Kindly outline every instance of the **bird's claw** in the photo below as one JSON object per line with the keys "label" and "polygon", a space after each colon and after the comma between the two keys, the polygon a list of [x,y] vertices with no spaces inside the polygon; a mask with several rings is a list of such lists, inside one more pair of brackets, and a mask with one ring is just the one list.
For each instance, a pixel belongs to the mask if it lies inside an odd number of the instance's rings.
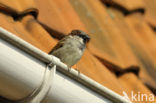
{"label": "bird's claw", "polygon": [[75,69],[78,73],[78,77],[80,74],[80,70],[79,69]]}
{"label": "bird's claw", "polygon": [[68,72],[72,71],[71,70],[70,66],[69,68],[68,66]]}
{"label": "bird's claw", "polygon": [[[78,69],[74,69],[78,72],[78,76],[80,76],[80,70]],[[69,68],[68,66],[68,72],[72,71],[71,70],[70,66]]]}

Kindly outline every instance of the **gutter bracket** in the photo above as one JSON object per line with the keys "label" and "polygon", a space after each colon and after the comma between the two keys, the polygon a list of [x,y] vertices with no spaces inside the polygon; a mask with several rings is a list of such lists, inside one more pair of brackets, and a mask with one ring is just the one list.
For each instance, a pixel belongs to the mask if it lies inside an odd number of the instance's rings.
{"label": "gutter bracket", "polygon": [[53,81],[56,71],[56,65],[54,65],[51,61],[50,63],[46,65],[46,67],[43,78],[41,85],[35,90],[27,97],[19,101],[18,103],[39,103],[44,100],[44,99],[48,93],[51,87],[51,82]]}

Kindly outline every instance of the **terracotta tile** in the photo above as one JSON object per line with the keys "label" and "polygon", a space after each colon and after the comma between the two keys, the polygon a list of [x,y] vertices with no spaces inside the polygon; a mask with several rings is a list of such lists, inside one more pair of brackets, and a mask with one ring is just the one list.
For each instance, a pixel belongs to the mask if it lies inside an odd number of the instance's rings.
{"label": "terracotta tile", "polygon": [[[17,26],[15,26],[15,22],[11,16],[8,16],[2,13],[0,13],[0,23],[1,21],[0,26],[9,31],[13,33],[21,38],[25,38],[23,39],[27,41],[29,40],[31,42],[29,43],[34,42],[34,44],[36,44],[34,40],[31,39],[30,35],[23,35],[25,34],[29,34],[24,31],[22,32],[24,33],[19,34],[21,33],[17,32]],[[20,29],[19,27],[18,29]]]}
{"label": "terracotta tile", "polygon": [[44,51],[48,53],[50,50],[51,52],[52,47],[53,47],[55,46],[57,41],[50,36],[45,30],[36,20],[35,18],[34,20],[34,17],[30,15],[26,16],[21,20],[21,22],[25,28],[32,37],[34,39],[44,47],[45,47],[45,50]]}
{"label": "terracotta tile", "polygon": [[155,18],[156,18],[156,14],[155,9],[156,11],[156,5],[155,7],[156,3],[156,0],[150,0],[150,3],[149,0],[143,0],[145,4],[145,10],[146,8],[145,16],[145,20],[151,25],[155,27],[156,27],[156,23]]}
{"label": "terracotta tile", "polygon": [[[151,30],[144,21],[140,18],[138,18],[139,20],[137,23],[137,13],[131,15],[135,15],[133,16],[130,15],[126,17],[126,21],[125,18],[125,17],[122,13],[122,12],[115,9],[111,9],[110,7],[109,12],[109,14],[114,16],[113,17],[112,20],[114,21],[116,26],[119,28],[122,33],[120,35],[124,36],[125,42],[131,49],[128,51],[130,51],[134,54],[132,55],[136,58],[133,58],[141,69],[140,74],[139,74],[142,80],[145,82],[145,81],[149,83],[155,87],[154,73],[155,69],[155,62],[151,55],[152,52],[150,53],[149,49],[146,48],[151,48],[151,51],[155,51],[154,46],[156,45],[153,45],[155,41],[152,39],[154,39],[153,36],[154,36],[152,31]],[[153,75],[153,76],[150,74],[151,72]],[[131,17],[133,17],[133,21],[132,19]],[[151,47],[149,46],[150,44],[151,46]],[[141,15],[143,14],[138,14]]]}
{"label": "terracotta tile", "polygon": [[[53,40],[52,37],[50,37],[48,33],[39,25],[33,17],[34,16],[25,16],[27,17],[20,21],[14,21],[14,19],[10,16],[8,16],[2,13],[0,13],[0,26],[11,32],[15,34],[21,38],[25,40],[33,45],[46,52],[49,52],[52,47],[52,46],[56,44],[56,41]],[[30,22],[28,22],[28,20],[33,20]],[[30,26],[29,24],[31,24],[31,26]],[[28,24],[29,25],[29,29],[28,26]]]}
{"label": "terracotta tile", "polygon": [[[146,49],[149,50],[152,56],[156,57],[156,47],[155,43],[156,45],[156,40],[155,33],[151,28],[144,20],[142,15],[138,13],[135,14],[133,14],[126,17],[127,21],[129,21],[130,26],[136,31],[138,35],[137,35],[140,40],[141,40],[144,45],[146,45]],[[131,21],[133,22],[130,22]]]}
{"label": "terracotta tile", "polygon": [[78,70],[82,73],[93,79],[103,85],[116,92],[120,94],[122,94],[123,89],[122,88],[122,84],[121,86],[117,79],[115,75],[109,71],[106,67],[99,62],[99,60],[98,60],[93,56],[92,55],[88,50],[86,50],[82,58],[78,63],[77,66],[76,64]]}
{"label": "terracotta tile", "polygon": [[[123,68],[125,68],[131,65],[136,65],[136,64],[133,59],[132,53],[130,52],[129,51],[130,48],[125,44],[125,41],[121,35],[120,37],[120,30],[115,26],[113,20],[112,22],[110,15],[109,17],[108,12],[101,2],[98,1],[94,2],[94,0],[89,0],[85,1],[81,0],[78,1],[70,0],[72,4],[75,9],[86,26],[91,35],[92,39],[89,45],[89,50],[95,55],[102,57],[106,60],[112,60],[109,62],[111,62]],[[104,54],[103,55],[103,56],[100,55]],[[128,59],[130,60],[127,60]]]}
{"label": "terracotta tile", "polygon": [[134,0],[123,0],[125,1],[121,0],[101,0],[102,2],[114,5],[117,5],[124,8],[128,10],[132,10],[140,8],[144,8],[144,4],[142,0],[136,0],[138,1]]}
{"label": "terracotta tile", "polygon": [[67,34],[70,32],[72,31],[70,30],[76,29],[80,29],[84,31],[87,31],[77,14],[74,10],[72,6],[71,5],[68,0],[43,0],[45,1],[41,0],[37,0],[36,3],[38,8],[40,12],[38,18],[39,21],[45,24],[51,28],[60,32]]}
{"label": "terracotta tile", "polygon": [[36,13],[35,15],[37,15],[37,13],[38,12],[35,5],[34,0],[12,0],[14,1],[10,0],[0,0],[0,9],[5,12],[9,13],[13,15],[19,15],[24,14],[30,12]]}
{"label": "terracotta tile", "polygon": [[[134,52],[140,63],[143,67],[144,68],[143,72],[140,73],[141,78],[142,76],[143,81],[149,83],[147,84],[151,83],[151,85],[153,85],[156,89],[156,80],[155,82],[156,76],[155,77],[156,69],[156,64],[155,59],[156,49],[154,37],[155,36],[153,31],[150,28],[143,20],[141,21],[141,19],[140,15],[136,15],[138,14],[134,15],[131,15],[126,18],[126,20],[129,25],[129,26],[132,30],[134,32],[132,36],[133,36],[133,37],[137,42],[136,41],[134,46],[133,44],[133,48]],[[146,73],[149,77],[149,78],[145,75]],[[141,22],[139,22],[140,20]]]}
{"label": "terracotta tile", "polygon": [[[125,91],[129,96],[130,100],[134,102],[135,103],[146,103],[144,102],[149,103],[154,103],[156,102],[155,99],[154,93],[153,95],[150,90],[145,86],[144,85],[133,73],[128,73],[126,74],[125,74],[118,78],[122,86],[124,87]],[[146,98],[145,96],[141,97],[143,96],[141,95],[146,95]],[[135,98],[132,98],[133,97]]]}

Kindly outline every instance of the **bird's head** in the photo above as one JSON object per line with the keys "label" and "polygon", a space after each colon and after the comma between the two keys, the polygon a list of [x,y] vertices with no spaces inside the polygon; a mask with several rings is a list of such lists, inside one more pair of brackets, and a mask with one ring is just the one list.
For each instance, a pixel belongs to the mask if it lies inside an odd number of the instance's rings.
{"label": "bird's head", "polygon": [[83,39],[84,44],[85,43],[89,42],[90,39],[89,35],[88,35],[84,32],[80,30],[72,30],[71,35],[73,36],[77,36]]}

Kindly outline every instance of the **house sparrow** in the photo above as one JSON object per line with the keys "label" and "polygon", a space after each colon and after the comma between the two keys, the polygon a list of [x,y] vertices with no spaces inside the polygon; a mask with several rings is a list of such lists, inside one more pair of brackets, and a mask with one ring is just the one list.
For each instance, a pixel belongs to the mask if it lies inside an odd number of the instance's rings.
{"label": "house sparrow", "polygon": [[86,43],[90,40],[90,37],[84,32],[80,30],[74,30],[70,33],[68,33],[70,34],[66,36],[61,40],[57,43],[57,44],[52,50],[49,54],[51,54],[57,57],[64,63],[69,67],[70,67],[77,63],[80,59],[83,54],[84,51],[86,47]]}

